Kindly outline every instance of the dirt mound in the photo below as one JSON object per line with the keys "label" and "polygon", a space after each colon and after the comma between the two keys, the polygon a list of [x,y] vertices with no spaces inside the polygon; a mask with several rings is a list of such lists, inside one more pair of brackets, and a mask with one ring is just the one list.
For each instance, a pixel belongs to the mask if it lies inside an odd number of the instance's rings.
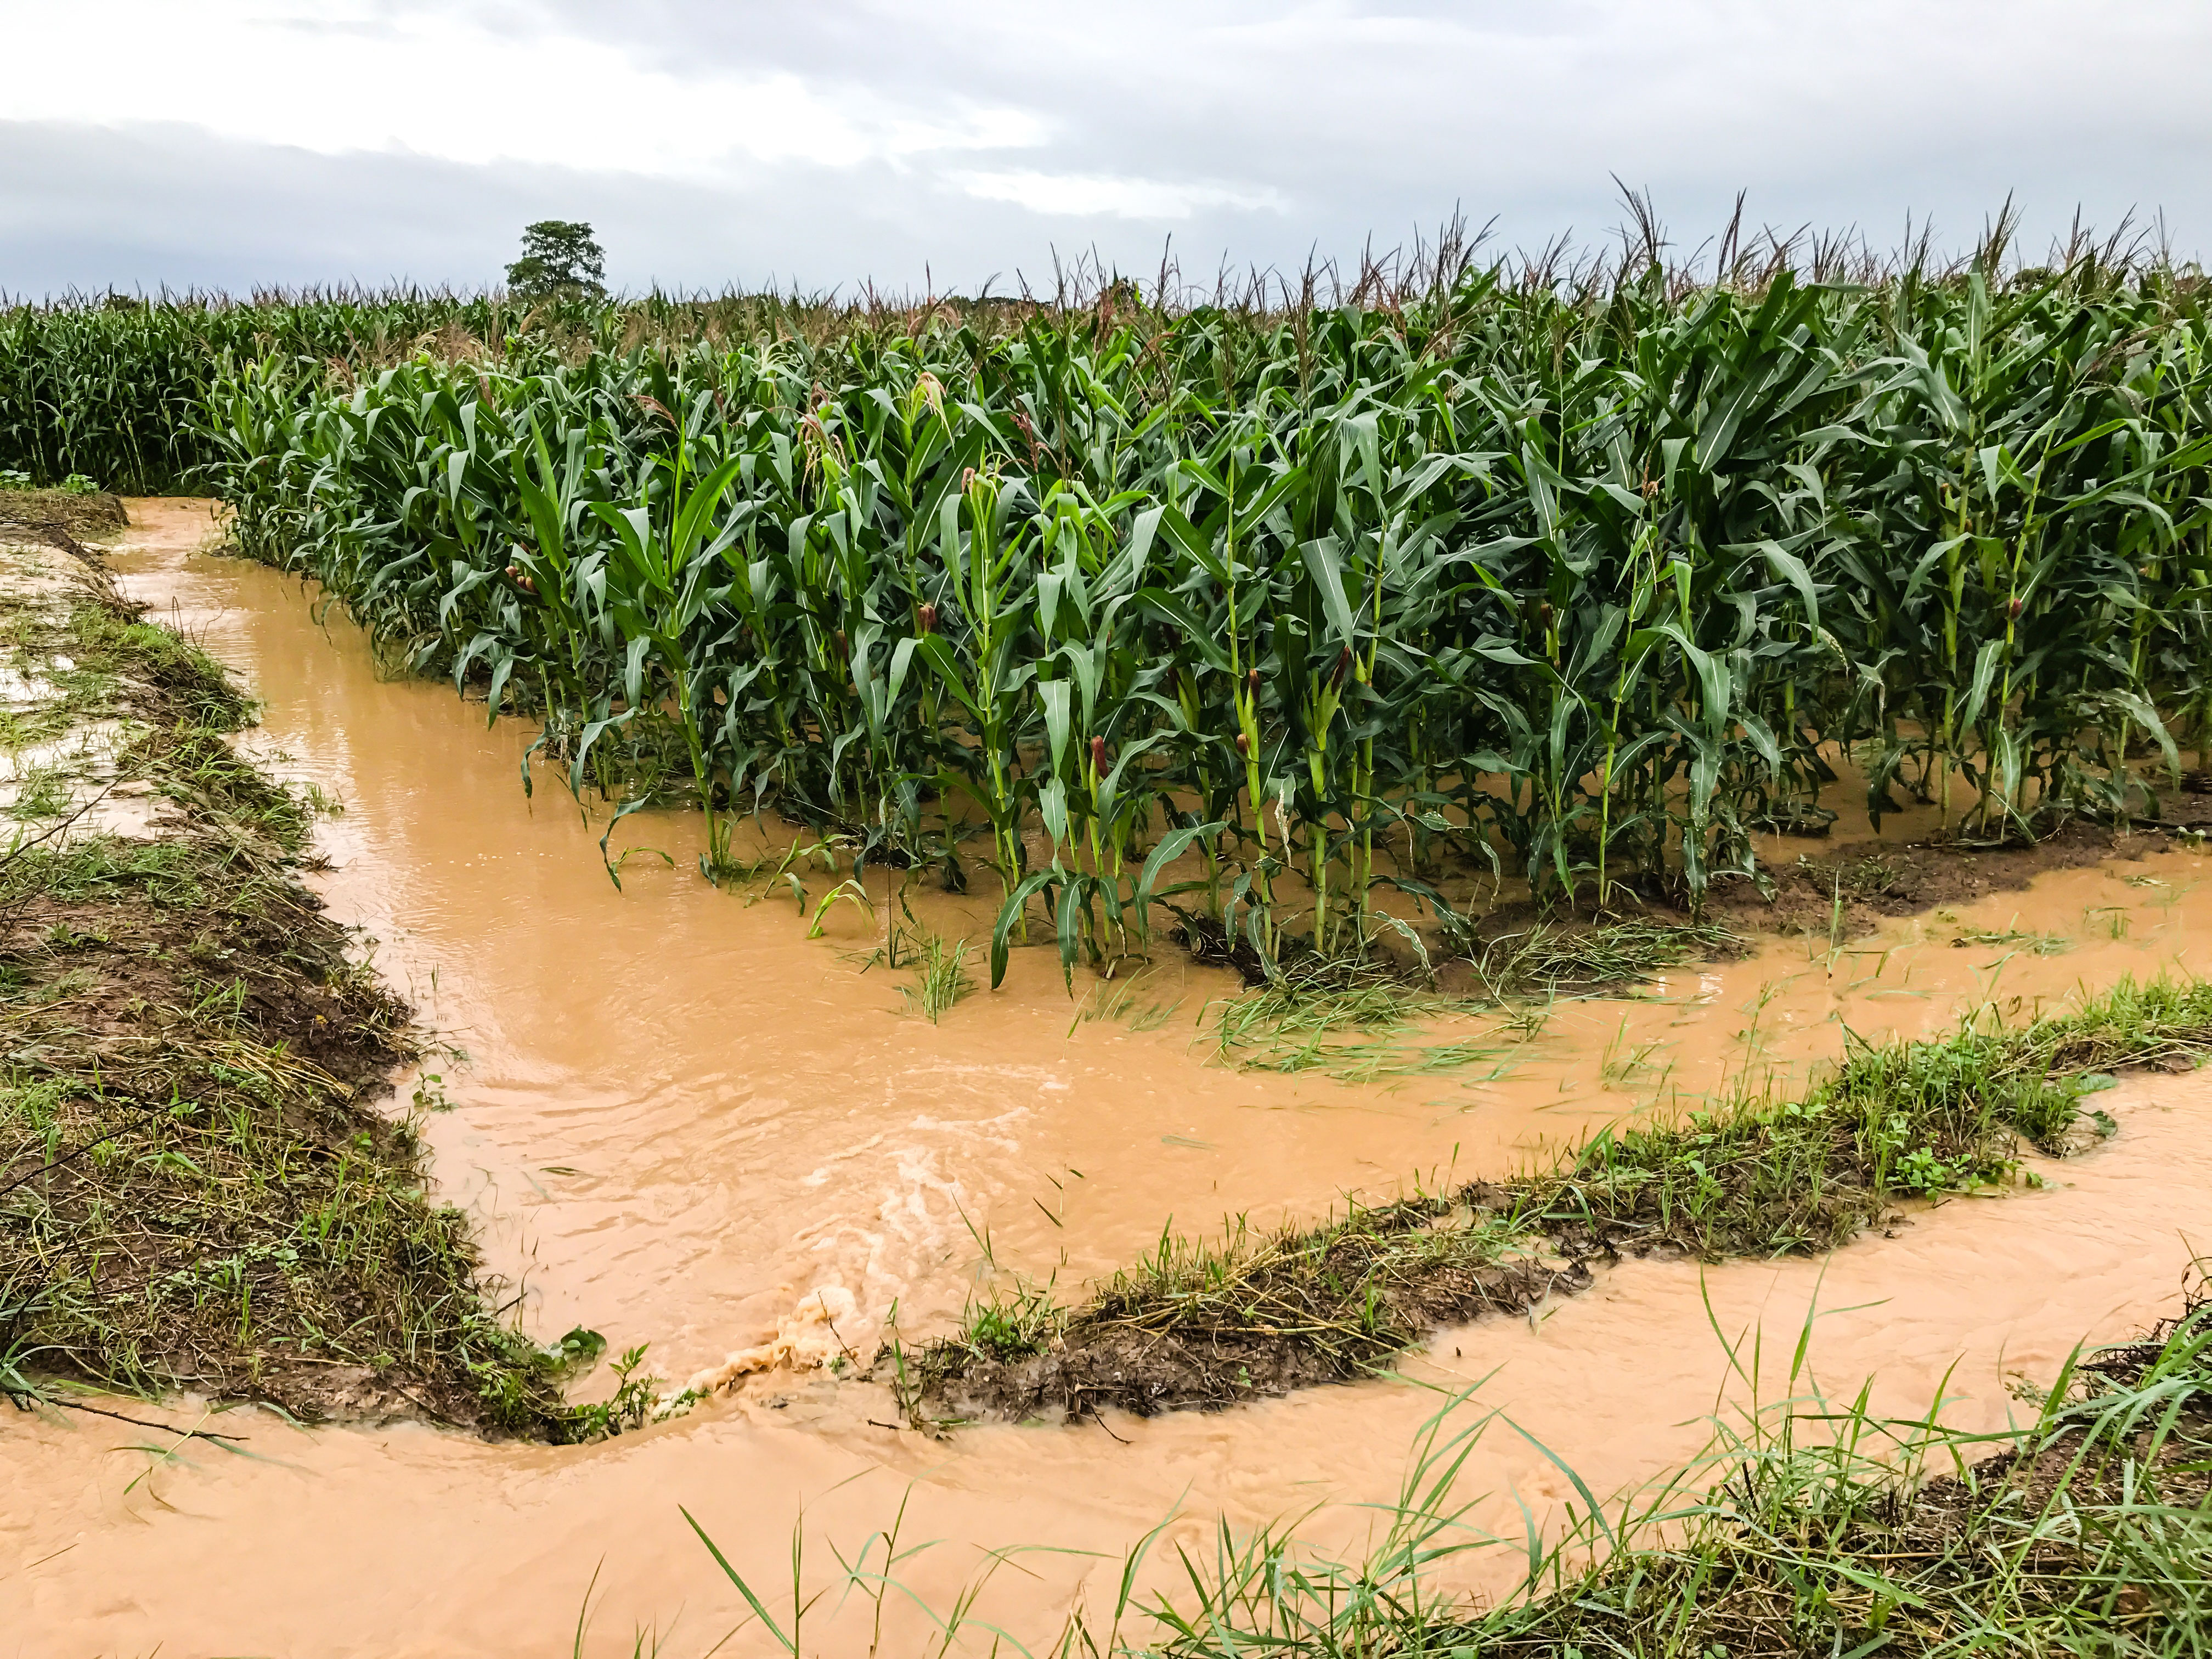
{"label": "dirt mound", "polygon": [[[1310,1330],[1106,1324],[1069,1331],[1048,1352],[1011,1360],[978,1358],[926,1397],[926,1414],[939,1418],[1005,1417],[1061,1422],[1091,1415],[1109,1405],[1143,1416],[1178,1409],[1206,1409],[1362,1376],[1383,1367],[1361,1344],[1318,1344]],[[1549,1296],[1571,1294],[1589,1285],[1593,1275],[1580,1261],[1517,1261],[1484,1267],[1441,1266],[1386,1293],[1395,1324],[1431,1328],[1471,1321],[1487,1313],[1527,1312]]]}
{"label": "dirt mound", "polygon": [[15,533],[0,591],[1,665],[19,691],[9,712],[14,832],[0,863],[0,1394],[94,1411],[54,1381],[269,1401],[302,1418],[421,1413],[477,1426],[561,1435],[572,1421],[556,1391],[558,1361],[497,1322],[481,1297],[473,1247],[459,1213],[429,1201],[413,1127],[372,1109],[377,1090],[410,1049],[407,1010],[356,957],[356,941],[299,880],[311,822],[307,805],[233,750],[225,735],[250,723],[252,708],[204,651],[144,619],[70,529],[49,522]]}
{"label": "dirt mound", "polygon": [[120,497],[106,491],[83,494],[58,490],[0,489],[0,527],[42,531],[53,528],[76,538],[104,536],[126,527],[130,520]]}

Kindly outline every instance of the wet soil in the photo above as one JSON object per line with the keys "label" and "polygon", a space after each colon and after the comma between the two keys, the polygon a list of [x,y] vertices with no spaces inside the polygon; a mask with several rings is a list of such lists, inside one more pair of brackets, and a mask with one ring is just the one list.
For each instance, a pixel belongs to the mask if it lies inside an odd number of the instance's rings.
{"label": "wet soil", "polygon": [[2169,852],[2179,840],[2200,836],[2212,819],[2212,802],[2185,794],[2171,804],[2165,821],[2118,827],[2076,817],[2037,842],[1984,848],[1954,842],[1861,840],[1763,865],[1771,895],[1742,880],[1719,884],[1707,912],[1735,925],[1794,935],[1827,935],[1840,913],[1840,936],[1856,940],[1877,931],[1884,921],[1976,902],[2001,894],[2026,891],[2041,875],[2142,859]]}
{"label": "wet soil", "polygon": [[[414,1055],[406,1006],[360,963],[358,941],[300,880],[310,815],[302,802],[234,752],[224,733],[248,723],[250,708],[213,660],[174,634],[147,623],[82,547],[58,551],[18,540],[0,575],[0,629],[9,645],[15,728],[47,734],[51,766],[15,778],[16,841],[0,861],[0,1370],[21,1404],[46,1377],[269,1401],[304,1419],[417,1412],[481,1427],[538,1428],[557,1403],[542,1359],[483,1312],[463,1218],[425,1203],[419,1146],[410,1127],[369,1108],[396,1066]],[[69,732],[97,726],[112,735],[97,751],[68,745]],[[109,821],[116,800],[139,804],[127,824]]]}
{"label": "wet soil", "polygon": [[[876,1358],[871,1377],[893,1385],[912,1424],[931,1433],[985,1417],[1054,1423],[1079,1419],[1113,1407],[1140,1417],[1182,1409],[1217,1410],[1237,1402],[1376,1375],[1400,1352],[1443,1328],[1501,1313],[1521,1313],[1589,1287],[1593,1277],[1583,1253],[1541,1259],[1525,1247],[1518,1259],[1482,1261],[1455,1256],[1433,1225],[1451,1221],[1452,1203],[1408,1203],[1355,1218],[1317,1244],[1291,1235],[1260,1251],[1264,1265],[1246,1271],[1235,1310],[1219,1304],[1186,1310],[1160,1297],[1109,1294],[1041,1352],[997,1354],[988,1346],[938,1344],[911,1355],[888,1350]],[[1405,1260],[1410,1234],[1434,1237],[1444,1249]],[[1336,1297],[1313,1295],[1315,1280],[1340,1291]],[[1507,1195],[1473,1190],[1462,1203]]]}
{"label": "wet soil", "polygon": [[[2166,802],[2165,817],[2116,826],[2084,818],[2069,819],[2037,841],[1991,845],[1919,837],[1934,828],[1916,813],[1899,837],[1847,839],[1809,851],[1804,838],[1762,837],[1759,878],[1728,878],[1715,882],[1701,909],[1692,913],[1665,884],[1625,884],[1622,902],[1601,914],[1589,906],[1509,898],[1481,911],[1468,955],[1454,957],[1439,938],[1431,939],[1438,988],[1455,994],[1561,991],[1579,994],[1619,989],[1650,979],[1650,973],[1598,967],[1542,986],[1494,985],[1476,966],[1486,952],[1546,930],[1548,957],[1570,964],[1580,943],[1606,944],[1607,930],[1625,923],[1655,932],[1678,930],[1685,948],[1655,969],[1682,961],[1716,963],[1741,959],[1767,937],[1858,942],[1879,933],[1889,923],[2024,893],[2040,878],[2057,872],[2141,862],[2182,848],[2198,848],[2212,822],[2212,799],[2185,793]],[[1264,969],[1248,944],[1231,945],[1202,919],[1176,935],[1200,960],[1233,964],[1250,985],[1264,982]],[[1410,978],[1419,976],[1419,963],[1400,961]]]}

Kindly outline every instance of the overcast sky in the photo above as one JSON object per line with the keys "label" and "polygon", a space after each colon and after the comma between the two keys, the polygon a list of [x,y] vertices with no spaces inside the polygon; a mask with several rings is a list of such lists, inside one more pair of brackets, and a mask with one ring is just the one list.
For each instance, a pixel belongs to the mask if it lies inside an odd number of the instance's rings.
{"label": "overcast sky", "polygon": [[583,218],[597,227],[614,285],[920,288],[927,271],[940,293],[1048,273],[1054,248],[1149,274],[1170,235],[1186,275],[1210,274],[1220,260],[1281,266],[1401,241],[1458,210],[1509,246],[1604,237],[1623,218],[1613,177],[1650,191],[1683,252],[1705,240],[1741,187],[1756,222],[1857,228],[1888,246],[1913,216],[1932,216],[1940,244],[1967,244],[2009,191],[2039,247],[2080,208],[2098,226],[2163,214],[2175,251],[2193,258],[2212,237],[2212,3],[2196,0],[1354,0],[1301,5],[1240,0],[0,0],[0,290],[22,296],[81,288],[496,280],[526,221]]}

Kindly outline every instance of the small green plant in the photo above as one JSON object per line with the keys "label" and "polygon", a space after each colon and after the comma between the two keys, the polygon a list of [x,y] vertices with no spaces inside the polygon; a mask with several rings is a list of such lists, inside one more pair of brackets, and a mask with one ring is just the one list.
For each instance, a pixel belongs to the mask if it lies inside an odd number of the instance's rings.
{"label": "small green plant", "polygon": [[1000,1361],[1018,1359],[1042,1351],[1055,1326],[1059,1312],[1052,1302],[1048,1287],[1018,1286],[1009,1298],[971,1304],[963,1317],[960,1340],[981,1355]]}
{"label": "small green plant", "polygon": [[1163,1002],[1148,995],[1152,983],[1150,974],[1142,971],[1130,979],[1103,981],[1080,1006],[1070,1026],[1070,1034],[1085,1024],[1093,1021],[1122,1022],[1132,1034],[1154,1030],[1166,1024],[1182,1005],[1182,997]]}
{"label": "small green plant", "polygon": [[1892,1183],[1903,1191],[1924,1194],[1946,1190],[1957,1183],[1957,1171],[1944,1163],[1931,1148],[1922,1146],[1911,1149],[1895,1160],[1892,1166]]}
{"label": "small green plant", "polygon": [[[574,1444],[615,1436],[641,1426],[650,1419],[660,1398],[655,1377],[637,1375],[647,1351],[647,1345],[641,1344],[626,1350],[611,1366],[617,1386],[607,1400],[568,1409],[560,1437]],[[579,1367],[593,1363],[605,1348],[605,1340],[595,1332],[578,1330],[563,1340],[562,1358],[567,1364]],[[597,1346],[570,1354],[569,1341],[579,1337],[592,1340]]]}
{"label": "small green plant", "polygon": [[1627,1037],[1627,1018],[1625,1014],[1601,1054],[1599,1069],[1601,1080],[1607,1085],[1622,1084],[1654,1069],[1651,1057],[1665,1045],[1662,1038],[1632,1043]]}
{"label": "small green plant", "polygon": [[1865,855],[1845,866],[1839,866],[1836,872],[1838,887],[1856,897],[1870,898],[1885,896],[1905,878],[1905,869],[1879,854]]}
{"label": "small green plant", "polygon": [[12,797],[6,808],[9,816],[20,821],[33,822],[58,817],[70,809],[71,795],[67,779],[58,769],[47,766],[29,769],[16,781]]}
{"label": "small green plant", "polygon": [[924,934],[912,966],[915,983],[900,989],[909,1010],[936,1025],[951,1008],[976,988],[967,969],[969,943],[963,939],[950,945],[934,932]]}
{"label": "small green plant", "polygon": [[[903,892],[898,894],[896,913],[887,915],[884,942],[860,959],[863,974],[878,964],[912,974],[915,983],[899,988],[908,1011],[938,1024],[945,1013],[976,988],[967,970],[970,946],[965,939],[950,943],[917,921]],[[858,882],[847,882],[840,890],[859,890]]]}
{"label": "small green plant", "polygon": [[[64,477],[56,487],[61,492],[75,496],[97,493],[101,487],[96,480],[82,473],[71,472]],[[0,491],[31,491],[37,488],[33,476],[29,471],[19,469],[0,469]]]}

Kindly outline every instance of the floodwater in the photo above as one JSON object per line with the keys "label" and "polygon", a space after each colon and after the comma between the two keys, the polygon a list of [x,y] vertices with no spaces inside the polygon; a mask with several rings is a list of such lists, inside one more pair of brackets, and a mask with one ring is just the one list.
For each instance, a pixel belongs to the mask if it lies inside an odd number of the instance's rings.
{"label": "floodwater", "polygon": [[[344,810],[323,825],[331,869],[315,878],[337,914],[378,939],[377,962],[445,1046],[403,1087],[452,1103],[427,1119],[434,1174],[473,1218],[518,1316],[540,1338],[583,1323],[613,1347],[648,1343],[648,1370],[677,1382],[784,1360],[644,1432],[588,1448],[493,1445],[409,1424],[298,1431],[266,1412],[226,1414],[224,1431],[250,1435],[250,1459],[73,1414],[0,1426],[0,1654],[524,1654],[568,1650],[596,1572],[586,1652],[628,1652],[640,1628],[678,1656],[706,1651],[744,1610],[678,1511],[684,1505],[757,1583],[785,1585],[802,1507],[811,1589],[911,1493],[907,1541],[940,1540],[901,1570],[922,1595],[943,1603],[1006,1546],[1038,1552],[1000,1566],[979,1606],[1025,1640],[1047,1640],[1078,1599],[1106,1606],[1123,1552],[1152,1527],[1179,1516],[1157,1548],[1144,1582],[1171,1583],[1158,1549],[1198,1541],[1219,1516],[1243,1528],[1326,1504],[1310,1535],[1349,1549],[1391,1498],[1424,1419],[1474,1386],[1454,1421],[1498,1410],[1461,1482],[1479,1523],[1517,1534],[1524,1499],[1540,1516],[1574,1492],[1545,1448],[1607,1493],[1693,1456],[1722,1399],[1741,1399],[1720,1336],[1758,1330],[1785,1357],[1811,1308],[1817,1382],[1832,1395],[1876,1375],[1876,1408],[1923,1413],[1942,1390],[1954,1420],[1995,1428],[2017,1407],[2008,1380],[2047,1376],[2068,1349],[2147,1322],[2171,1304],[2212,1187],[2212,1079],[2133,1079],[2100,1098],[2121,1130],[2111,1142],[2006,1198],[1955,1199],[1823,1263],[1629,1266],[1533,1320],[1448,1332],[1402,1378],[1317,1391],[1216,1414],[1048,1430],[990,1427],[946,1442],[883,1426],[893,1415],[881,1393],[806,1364],[842,1348],[872,1353],[894,1308],[909,1340],[940,1328],[979,1288],[1055,1276],[1064,1288],[1239,1213],[1267,1223],[1413,1180],[1499,1172],[1586,1136],[1596,1123],[1789,1079],[1840,1052],[1846,1034],[1929,1034],[1991,1002],[2009,1014],[2177,962],[2201,967],[2212,874],[2197,854],[2165,852],[2044,878],[1832,949],[1826,937],[1676,973],[1641,999],[1561,1003],[1539,1031],[1466,1020],[1437,1037],[1480,1037],[1496,1057],[1461,1072],[1352,1084],[1210,1064],[1199,1017],[1226,975],[1163,964],[1129,1005],[1158,1018],[1077,1018],[1110,989],[1061,988],[1056,956],[1018,950],[1004,989],[977,991],[934,1027],[902,1012],[899,975],[862,963],[877,921],[841,905],[817,939],[790,900],[716,892],[696,875],[696,827],[684,817],[632,817],[623,837],[650,851],[629,858],[618,892],[599,862],[601,826],[541,770],[535,802],[520,787],[527,733],[447,686],[380,679],[362,640],[277,573],[197,551],[210,526],[204,506],[132,502],[123,585],[238,669],[265,701],[252,744]],[[807,1650],[865,1652],[871,1613],[816,1611]],[[930,926],[981,936],[985,899],[930,896],[916,909]],[[1469,1583],[1510,1590],[1513,1548],[1464,1559]],[[769,1650],[757,1627],[723,1652]],[[189,1427],[198,1413],[130,1407]]]}

